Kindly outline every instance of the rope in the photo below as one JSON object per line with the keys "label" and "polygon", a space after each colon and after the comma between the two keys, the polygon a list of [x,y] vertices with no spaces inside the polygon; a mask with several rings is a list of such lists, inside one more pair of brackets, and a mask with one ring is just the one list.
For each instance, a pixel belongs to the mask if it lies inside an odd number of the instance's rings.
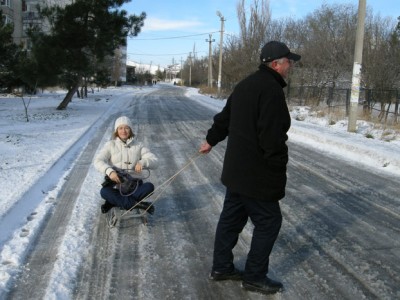
{"label": "rope", "polygon": [[152,192],[134,205],[128,210],[124,212],[121,216],[122,217],[133,210],[135,208],[141,203],[151,196],[158,190],[162,188],[162,189],[155,199],[151,203],[139,216],[144,216],[151,206],[153,206],[155,202],[156,202],[160,199],[159,198],[166,188],[175,180],[177,176],[193,163],[197,159],[202,155],[204,154],[202,153],[197,153],[188,160],[184,166],[168,179],[166,181],[156,188],[155,188],[153,192]]}

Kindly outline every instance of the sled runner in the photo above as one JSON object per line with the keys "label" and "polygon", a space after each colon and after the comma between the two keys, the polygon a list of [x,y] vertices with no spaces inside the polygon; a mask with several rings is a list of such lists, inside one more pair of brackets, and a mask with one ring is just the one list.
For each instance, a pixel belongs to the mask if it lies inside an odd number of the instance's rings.
{"label": "sled runner", "polygon": [[[152,214],[154,210],[154,208],[151,203],[145,201],[146,205],[145,207],[143,204],[139,203],[138,206],[128,211],[120,208],[114,207],[112,208],[105,214],[107,225],[111,228],[115,227],[117,223],[123,216],[128,215],[131,217],[136,218],[140,218],[143,224],[147,226],[148,220],[148,214]],[[146,204],[149,203],[149,205]]]}

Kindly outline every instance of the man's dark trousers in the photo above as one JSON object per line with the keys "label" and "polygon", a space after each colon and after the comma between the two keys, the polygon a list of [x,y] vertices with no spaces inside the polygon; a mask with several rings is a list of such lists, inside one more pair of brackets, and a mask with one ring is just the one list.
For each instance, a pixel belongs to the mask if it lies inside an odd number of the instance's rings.
{"label": "man's dark trousers", "polygon": [[259,199],[250,198],[237,193],[231,192],[227,188],[223,209],[217,227],[214,247],[213,270],[224,273],[233,271],[233,255],[232,251],[236,244],[240,233],[246,224],[249,216],[254,226],[253,234],[250,251],[247,258],[243,280],[255,282],[263,280],[268,272],[269,260],[269,256],[280,230],[282,222],[282,216],[280,208],[279,201],[270,201]]}

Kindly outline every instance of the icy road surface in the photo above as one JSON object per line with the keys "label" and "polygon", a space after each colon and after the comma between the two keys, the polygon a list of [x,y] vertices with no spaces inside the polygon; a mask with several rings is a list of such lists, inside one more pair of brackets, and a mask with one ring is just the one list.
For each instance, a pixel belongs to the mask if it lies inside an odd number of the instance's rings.
{"label": "icy road surface", "polygon": [[[242,290],[239,282],[211,282],[208,278],[211,265],[214,233],[223,201],[225,188],[219,182],[226,142],[215,147],[210,154],[199,157],[174,180],[157,198],[155,214],[149,217],[148,226],[143,225],[140,220],[129,215],[122,218],[115,228],[109,230],[99,209],[101,202],[97,193],[102,178],[92,167],[93,156],[110,136],[112,115],[104,121],[91,141],[77,160],[61,191],[55,207],[33,244],[23,270],[5,297],[9,299],[228,299],[400,299],[400,212],[398,179],[320,153],[289,142],[290,154],[288,173],[287,197],[280,202],[285,220],[271,256],[270,277],[283,281],[285,292],[272,296],[266,296]],[[147,144],[160,159],[160,167],[151,173],[151,181],[158,187],[177,172],[194,156],[210,125],[215,112],[186,98],[182,89],[172,86],[164,86],[151,93],[133,97],[129,102],[126,114],[135,120],[135,131],[139,140]],[[60,250],[64,241],[74,235],[86,237],[87,246],[80,259],[70,259],[67,249]],[[251,240],[252,225],[248,223],[235,249],[235,264],[242,269]],[[71,232],[70,225],[78,222],[73,211],[78,209],[88,221],[78,230]],[[75,263],[77,272],[65,274],[70,268],[63,268]],[[94,205],[80,203],[89,196],[93,197]],[[56,281],[67,278],[69,283]]]}

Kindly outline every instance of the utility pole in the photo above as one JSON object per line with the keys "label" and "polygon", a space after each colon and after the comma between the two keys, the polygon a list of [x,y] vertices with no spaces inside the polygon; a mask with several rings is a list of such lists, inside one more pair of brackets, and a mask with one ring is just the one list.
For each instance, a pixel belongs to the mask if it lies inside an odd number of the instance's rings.
{"label": "utility pole", "polygon": [[225,20],[222,14],[218,11],[217,12],[217,16],[221,17],[220,18],[221,23],[220,40],[219,62],[218,81],[217,85],[218,87],[218,96],[222,95],[221,94],[221,88],[222,70],[222,59],[223,41],[224,23]]}
{"label": "utility pole", "polygon": [[150,61],[149,73],[151,78],[151,84],[150,82],[148,83],[152,85],[153,83],[152,70],[151,72],[152,66],[152,61]]}
{"label": "utility pole", "polygon": [[189,54],[189,88],[191,85],[191,70],[192,62],[191,51]]}
{"label": "utility pole", "polygon": [[183,81],[183,60],[181,56],[180,72],[181,82],[180,82],[181,84],[179,85],[183,86],[184,82]]}
{"label": "utility pole", "polygon": [[209,43],[209,55],[208,72],[208,87],[212,88],[212,45],[211,45],[215,40],[216,39],[212,39],[212,34],[209,34],[209,39],[205,39],[207,40],[205,41]]}
{"label": "utility pole", "polygon": [[358,110],[358,106],[360,90],[361,67],[362,63],[363,42],[364,36],[365,19],[366,11],[366,0],[359,0],[358,12],[358,16],[355,47],[354,58],[353,70],[351,91],[350,108],[349,116],[348,121],[348,132],[356,132],[356,125]]}
{"label": "utility pole", "polygon": [[174,72],[175,64],[175,60],[173,56],[172,60],[171,73],[171,82],[173,78],[174,80],[176,76],[175,76]]}

